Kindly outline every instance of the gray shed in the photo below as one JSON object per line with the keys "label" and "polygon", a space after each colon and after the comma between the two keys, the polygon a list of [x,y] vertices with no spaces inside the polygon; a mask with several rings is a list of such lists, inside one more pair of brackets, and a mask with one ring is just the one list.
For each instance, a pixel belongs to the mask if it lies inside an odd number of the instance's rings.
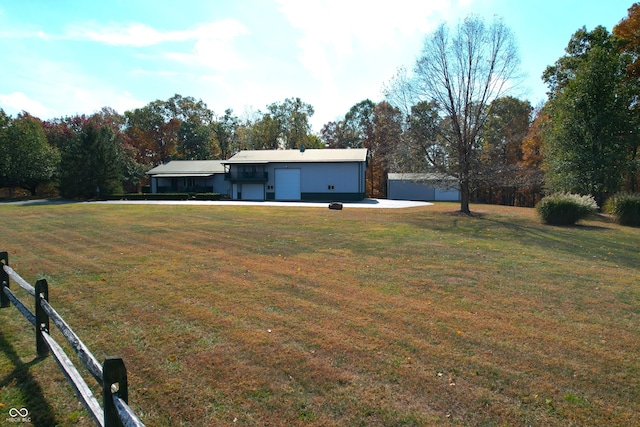
{"label": "gray shed", "polygon": [[460,201],[460,193],[457,181],[455,177],[432,173],[388,173],[387,195],[388,199],[399,200],[443,201]]}

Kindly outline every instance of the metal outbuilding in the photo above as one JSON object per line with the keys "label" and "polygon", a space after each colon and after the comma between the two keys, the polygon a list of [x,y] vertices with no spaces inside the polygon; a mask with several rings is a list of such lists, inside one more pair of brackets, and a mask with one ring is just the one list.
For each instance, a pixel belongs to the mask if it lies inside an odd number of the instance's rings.
{"label": "metal outbuilding", "polygon": [[302,148],[298,150],[249,150],[241,151],[226,161],[222,162],[225,167],[225,176],[231,185],[231,198],[235,200],[329,201],[351,201],[365,199],[365,174],[367,163],[367,149],[306,149]]}
{"label": "metal outbuilding", "polygon": [[460,193],[457,181],[455,177],[432,173],[388,173],[387,194],[387,198],[395,200],[445,201],[460,201]]}

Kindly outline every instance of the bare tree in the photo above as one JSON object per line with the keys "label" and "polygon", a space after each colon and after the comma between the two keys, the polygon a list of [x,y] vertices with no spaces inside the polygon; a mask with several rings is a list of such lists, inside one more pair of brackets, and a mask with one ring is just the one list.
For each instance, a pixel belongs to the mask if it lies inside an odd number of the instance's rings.
{"label": "bare tree", "polygon": [[[478,139],[487,117],[487,111],[493,100],[504,95],[518,76],[519,58],[514,36],[501,20],[494,20],[489,26],[479,17],[470,17],[461,22],[452,30],[443,24],[425,40],[423,49],[410,77],[401,71],[386,91],[387,98],[394,104],[405,102],[434,101],[444,116],[442,122],[447,127],[440,132],[440,138],[454,157],[443,163],[449,166],[447,172],[459,180],[461,199],[461,212],[470,214],[469,203],[473,169],[478,148]],[[425,160],[429,157],[424,153]]]}

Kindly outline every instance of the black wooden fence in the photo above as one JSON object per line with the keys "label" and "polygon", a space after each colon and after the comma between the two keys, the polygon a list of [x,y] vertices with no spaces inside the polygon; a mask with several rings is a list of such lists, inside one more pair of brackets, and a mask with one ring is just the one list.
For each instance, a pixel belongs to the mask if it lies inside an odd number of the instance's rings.
{"label": "black wooden fence", "polygon": [[[81,401],[97,424],[103,427],[128,427],[145,426],[128,405],[128,389],[126,368],[121,357],[107,357],[102,366],[64,320],[49,303],[48,282],[44,279],[38,280],[34,287],[19,276],[9,265],[7,252],[0,252],[0,279],[2,290],[0,294],[0,308],[9,307],[12,303],[35,328],[37,355],[43,357],[51,353]],[[50,319],[55,324],[74,350],[84,366],[102,388],[102,407],[62,348],[50,335]],[[35,299],[35,315],[14,295],[10,288],[10,278]]]}

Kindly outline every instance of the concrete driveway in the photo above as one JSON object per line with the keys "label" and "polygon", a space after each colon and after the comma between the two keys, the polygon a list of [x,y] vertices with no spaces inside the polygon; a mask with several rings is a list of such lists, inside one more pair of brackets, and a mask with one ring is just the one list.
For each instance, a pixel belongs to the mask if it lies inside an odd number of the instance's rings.
{"label": "concrete driveway", "polygon": [[[244,206],[270,206],[293,207],[314,207],[328,209],[329,202],[289,202],[267,201],[236,201],[232,200],[212,201],[201,201],[197,200],[179,201],[149,200],[110,200],[108,201],[91,201],[85,203],[104,204],[157,205],[189,205],[194,206],[198,205],[219,206],[243,205]],[[429,206],[433,203],[418,201],[392,200],[383,199],[364,199],[366,200],[355,202],[343,202],[343,209],[360,208],[376,208],[391,209]]]}

